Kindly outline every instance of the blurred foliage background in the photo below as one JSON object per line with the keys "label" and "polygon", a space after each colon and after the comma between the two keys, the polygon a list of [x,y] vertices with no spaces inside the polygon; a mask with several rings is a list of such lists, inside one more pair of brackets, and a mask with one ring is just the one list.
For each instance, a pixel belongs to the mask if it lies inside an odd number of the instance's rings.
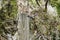
{"label": "blurred foliage background", "polygon": [[57,11],[60,17],[60,0],[50,0],[50,2],[52,6],[56,6],[57,10]]}
{"label": "blurred foliage background", "polygon": [[[17,5],[16,0],[1,0],[2,4],[1,2],[0,14],[0,33],[4,34],[3,33],[3,32],[5,33],[9,32],[4,28],[6,27],[13,26],[14,22],[12,22],[16,19],[17,11]],[[11,22],[11,20],[12,20],[12,21]]]}

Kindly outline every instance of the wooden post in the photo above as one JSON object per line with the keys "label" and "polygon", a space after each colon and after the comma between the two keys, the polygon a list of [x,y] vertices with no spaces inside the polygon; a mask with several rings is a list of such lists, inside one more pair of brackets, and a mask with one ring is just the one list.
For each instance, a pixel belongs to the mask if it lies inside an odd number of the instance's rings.
{"label": "wooden post", "polygon": [[28,19],[27,14],[29,14],[28,10],[29,12],[29,10],[28,6],[26,5],[28,5],[27,0],[17,0],[18,10],[18,27],[17,25],[18,29],[18,40],[29,40],[29,17]]}
{"label": "wooden post", "polygon": [[26,14],[21,14],[18,22],[18,34],[19,38],[17,39],[22,40],[29,40],[29,19]]}

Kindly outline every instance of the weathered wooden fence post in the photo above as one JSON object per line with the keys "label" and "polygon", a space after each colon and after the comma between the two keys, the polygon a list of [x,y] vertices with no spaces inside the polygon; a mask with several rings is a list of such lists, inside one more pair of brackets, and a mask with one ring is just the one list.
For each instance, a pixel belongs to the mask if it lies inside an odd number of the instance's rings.
{"label": "weathered wooden fence post", "polygon": [[18,10],[18,27],[17,25],[18,29],[18,40],[29,40],[29,17],[28,19],[27,14],[29,14],[28,1],[26,0],[17,0]]}

